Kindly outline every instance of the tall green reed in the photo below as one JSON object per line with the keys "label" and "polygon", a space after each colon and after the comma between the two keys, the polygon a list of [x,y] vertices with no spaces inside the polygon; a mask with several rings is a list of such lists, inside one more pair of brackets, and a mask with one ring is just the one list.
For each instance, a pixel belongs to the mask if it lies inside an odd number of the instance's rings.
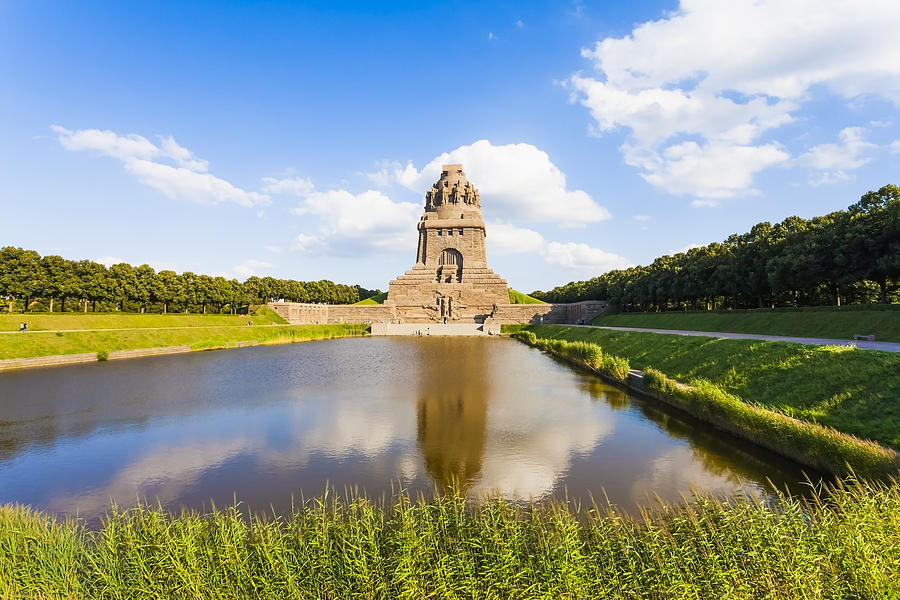
{"label": "tall green reed", "polygon": [[175,514],[145,506],[124,510],[113,508],[99,530],[90,531],[78,520],[59,521],[19,505],[0,508],[0,597],[7,598],[526,598],[898,598],[900,590],[900,492],[896,480],[873,482],[851,479],[824,487],[804,500],[779,494],[773,503],[742,496],[728,499],[698,495],[683,503],[648,506],[635,518],[606,505],[579,508],[563,503],[522,505],[492,498],[474,503],[453,493],[426,500],[400,494],[380,504],[359,496],[323,497],[305,503],[287,517],[249,515],[238,505],[204,514],[185,512]]}

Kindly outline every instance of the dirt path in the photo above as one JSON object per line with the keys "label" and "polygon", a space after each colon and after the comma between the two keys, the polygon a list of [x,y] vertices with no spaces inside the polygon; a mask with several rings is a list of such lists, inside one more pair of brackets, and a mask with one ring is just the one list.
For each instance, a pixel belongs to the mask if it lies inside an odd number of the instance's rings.
{"label": "dirt path", "polygon": [[580,325],[580,327],[587,327],[611,330],[655,333],[732,339],[751,339],[769,341],[779,341],[813,345],[825,345],[852,346],[860,349],[885,351],[890,352],[900,352],[900,342],[885,342],[837,339],[816,338],[739,333],[657,329],[624,327]]}

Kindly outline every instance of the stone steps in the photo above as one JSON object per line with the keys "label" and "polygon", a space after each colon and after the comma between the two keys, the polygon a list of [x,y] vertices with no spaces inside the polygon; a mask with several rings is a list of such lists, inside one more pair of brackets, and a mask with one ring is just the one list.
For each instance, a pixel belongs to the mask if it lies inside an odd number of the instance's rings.
{"label": "stone steps", "polygon": [[481,324],[463,323],[434,324],[428,323],[405,323],[401,324],[391,323],[372,323],[372,335],[391,336],[470,336],[493,335],[499,334],[499,325],[487,326]]}

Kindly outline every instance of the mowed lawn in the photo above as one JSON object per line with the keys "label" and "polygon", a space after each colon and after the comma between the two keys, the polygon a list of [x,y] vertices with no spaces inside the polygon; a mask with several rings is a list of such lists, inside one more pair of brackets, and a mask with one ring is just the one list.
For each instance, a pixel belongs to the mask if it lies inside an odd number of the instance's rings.
{"label": "mowed lawn", "polygon": [[694,337],[552,325],[534,325],[527,328],[539,337],[594,342],[609,353],[627,358],[634,369],[652,367],[681,382],[705,379],[747,401],[802,419],[817,422],[860,437],[871,439],[900,450],[900,354],[832,346],[817,346],[780,342]]}
{"label": "mowed lawn", "polygon": [[592,321],[594,325],[719,332],[745,333],[838,339],[852,339],[855,334],[875,335],[876,341],[900,341],[900,308],[885,307],[881,310],[863,310],[856,307],[834,308],[829,307],[788,310],[766,310],[719,312],[678,312],[601,314]]}
{"label": "mowed lawn", "polygon": [[[148,325],[129,329],[64,331],[29,331],[25,333],[0,333],[0,359],[7,359],[68,354],[107,352],[132,349],[188,345],[195,349],[208,349],[232,346],[239,342],[276,343],[287,343],[317,339],[363,335],[369,330],[367,325],[278,325],[274,324],[246,326],[247,317],[243,316],[243,325],[213,326],[202,324],[154,327]],[[253,317],[254,323],[259,321]]]}
{"label": "mowed lawn", "polygon": [[254,324],[285,323],[273,312],[265,308],[255,315],[210,315],[173,313],[163,314],[105,313],[9,313],[0,314],[0,331],[17,331],[23,321],[27,323],[29,332],[46,331],[95,329],[120,329],[166,327],[206,327],[245,326],[250,319]]}

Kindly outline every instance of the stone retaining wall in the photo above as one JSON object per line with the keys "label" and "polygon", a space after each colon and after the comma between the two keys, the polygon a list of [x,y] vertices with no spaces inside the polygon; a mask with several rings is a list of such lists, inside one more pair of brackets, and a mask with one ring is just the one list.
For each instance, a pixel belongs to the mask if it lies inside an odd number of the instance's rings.
{"label": "stone retaining wall", "polygon": [[[0,371],[28,368],[56,366],[97,362],[97,352],[75,354],[57,355],[0,360]],[[108,360],[116,360],[170,354],[191,352],[191,345],[161,347],[114,351],[109,352]]]}
{"label": "stone retaining wall", "polygon": [[[332,305],[279,302],[266,305],[291,324],[377,323],[430,323],[434,322],[427,317],[429,313],[420,307],[412,306],[366,305]],[[523,323],[531,323],[576,324],[585,323],[605,310],[608,305],[605,301],[584,301],[570,304],[503,304],[485,309],[485,313],[477,318],[450,322],[467,322],[504,324]]]}

